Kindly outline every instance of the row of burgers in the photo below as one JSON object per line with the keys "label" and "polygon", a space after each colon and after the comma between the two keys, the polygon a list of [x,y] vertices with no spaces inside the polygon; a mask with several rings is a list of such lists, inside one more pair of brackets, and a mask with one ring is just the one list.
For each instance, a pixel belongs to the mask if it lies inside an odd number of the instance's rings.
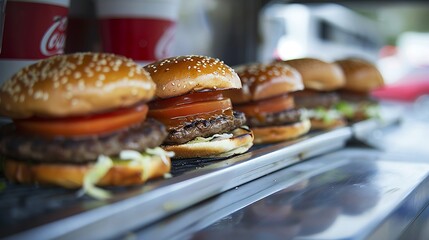
{"label": "row of burgers", "polygon": [[81,187],[95,197],[104,198],[110,195],[96,186],[119,186],[139,184],[150,178],[163,176],[169,172],[171,167],[170,158],[203,158],[226,157],[247,152],[252,145],[290,140],[305,134],[311,129],[327,129],[345,125],[347,121],[355,121],[374,116],[375,101],[368,99],[368,92],[384,84],[381,75],[371,63],[357,59],[348,59],[331,63],[309,58],[275,62],[268,64],[249,64],[231,68],[218,59],[197,55],[172,57],[141,67],[130,59],[112,54],[96,53],[77,53],[56,56],[43,60],[22,69],[0,87],[0,114],[13,119],[13,123],[0,128],[0,153],[3,157],[3,172],[11,182],[50,184],[71,188]]}

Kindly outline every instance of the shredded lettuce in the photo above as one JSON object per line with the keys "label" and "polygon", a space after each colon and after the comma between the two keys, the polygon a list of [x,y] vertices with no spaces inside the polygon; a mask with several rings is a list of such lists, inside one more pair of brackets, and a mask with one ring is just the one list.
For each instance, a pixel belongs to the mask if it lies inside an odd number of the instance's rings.
{"label": "shredded lettuce", "polygon": [[334,109],[316,108],[317,109],[313,109],[307,110],[307,116],[311,118],[320,119],[324,122],[327,123],[329,123],[335,120],[336,119],[341,118],[341,114],[336,110]]}
{"label": "shredded lettuce", "polygon": [[367,118],[377,118],[380,116],[379,112],[379,108],[378,104],[374,104],[366,102],[360,103],[352,103],[344,101],[340,101],[335,107],[335,109],[341,113],[344,116],[348,118],[352,118],[356,115],[360,115],[362,114]]}
{"label": "shredded lettuce", "polygon": [[168,152],[159,147],[157,147],[152,149],[148,148],[145,152],[141,153],[137,151],[131,150],[125,150],[121,151],[119,155],[119,159],[115,159],[113,160],[109,157],[102,155],[99,156],[94,166],[85,174],[84,178],[83,187],[80,193],[87,194],[96,199],[102,200],[107,199],[111,197],[111,193],[103,189],[96,186],[100,179],[107,174],[111,167],[115,164],[122,164],[121,161],[126,161],[126,164],[133,166],[141,166],[142,170],[141,178],[145,181],[148,179],[149,171],[150,165],[151,167],[152,156],[159,156],[165,165],[170,165],[169,158],[174,156],[174,152]]}
{"label": "shredded lettuce", "polygon": [[172,174],[170,173],[165,173],[163,176],[165,179],[172,178]]}
{"label": "shredded lettuce", "polygon": [[380,109],[379,105],[375,104],[369,104],[364,107],[364,111],[367,117],[372,118],[380,118]]}
{"label": "shredded lettuce", "polygon": [[141,153],[137,151],[131,150],[127,150],[121,151],[119,156],[121,160],[131,160],[131,164],[136,164],[141,166],[143,170],[142,173],[142,180],[146,181],[148,178],[149,171],[151,160],[153,159],[152,156],[159,156],[165,165],[170,165],[168,156],[169,157],[173,157],[175,153],[171,152],[168,152],[159,147],[157,147],[152,149],[148,148],[144,153]]}
{"label": "shredded lettuce", "polygon": [[228,139],[233,137],[233,134],[231,133],[224,133],[222,134],[215,134],[209,137],[203,138],[205,137],[197,137],[187,143],[193,144],[191,143],[194,143],[209,142],[213,140],[219,140]]}
{"label": "shredded lettuce", "polygon": [[113,165],[112,159],[104,155],[100,155],[97,160],[95,164],[88,172],[84,177],[83,183],[83,187],[82,191],[92,197],[102,200],[110,198],[111,194],[107,191],[103,189],[96,187],[96,185],[101,178],[108,172]]}
{"label": "shredded lettuce", "polygon": [[337,105],[336,103],[335,109],[341,113],[344,116],[349,118],[353,117],[356,111],[356,107],[349,103],[344,101],[340,101]]}
{"label": "shredded lettuce", "polygon": [[165,165],[169,165],[169,158],[174,157],[174,152],[169,151],[165,151],[165,150],[159,147],[158,147],[151,149],[152,148],[148,148],[146,151],[146,153],[151,155],[155,156],[155,155],[160,157],[164,163]]}

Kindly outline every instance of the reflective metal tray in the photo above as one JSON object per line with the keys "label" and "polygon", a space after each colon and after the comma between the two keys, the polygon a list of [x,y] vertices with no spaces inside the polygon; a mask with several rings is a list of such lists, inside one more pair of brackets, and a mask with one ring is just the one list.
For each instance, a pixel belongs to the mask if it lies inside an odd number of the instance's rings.
{"label": "reflective metal tray", "polygon": [[172,178],[151,181],[142,187],[120,188],[109,189],[115,193],[115,197],[107,201],[97,201],[87,197],[77,197],[76,191],[50,187],[39,187],[8,184],[3,180],[5,187],[0,193],[0,209],[2,213],[0,217],[0,237],[50,239],[55,238],[74,239],[84,236],[89,239],[98,238],[109,238],[136,228],[145,226],[164,217],[230,189],[311,157],[341,148],[351,136],[351,130],[348,126],[330,131],[313,133],[293,141],[276,144],[254,146],[248,153],[222,160],[202,160],[192,159],[173,161]]}
{"label": "reflective metal tray", "polygon": [[429,200],[429,164],[426,160],[410,155],[387,154],[377,151],[365,149],[352,149],[348,148],[286,168],[248,183],[196,205],[189,209],[150,226],[136,230],[127,234],[142,239],[314,239],[397,239],[426,206]]}

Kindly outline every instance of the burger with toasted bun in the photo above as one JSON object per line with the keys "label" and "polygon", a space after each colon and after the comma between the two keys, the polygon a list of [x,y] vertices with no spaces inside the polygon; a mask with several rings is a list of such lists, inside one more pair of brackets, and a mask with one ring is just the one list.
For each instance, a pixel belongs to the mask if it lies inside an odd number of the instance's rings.
{"label": "burger with toasted bun", "polygon": [[164,142],[162,147],[166,150],[175,152],[175,158],[191,158],[224,157],[245,152],[252,146],[253,134],[249,129],[242,126],[247,122],[244,114],[233,110],[230,99],[224,96],[221,90],[242,88],[237,74],[220,60],[208,57],[191,55],[193,56],[181,56],[169,58],[144,66],[157,86],[156,99],[150,103],[149,115],[167,125],[168,135]]}
{"label": "burger with toasted bun", "polygon": [[338,94],[334,91],[340,88],[345,84],[344,74],[337,65],[311,58],[303,58],[283,61],[283,63],[293,67],[301,74],[305,89],[301,91],[296,92],[293,94],[297,107],[306,108],[309,117],[311,121],[311,129],[328,129],[346,125],[346,123],[343,117],[335,108],[336,105],[339,101]]}
{"label": "burger with toasted bun", "polygon": [[30,183],[53,184],[71,188],[82,186],[93,189],[95,184],[105,186],[121,186],[141,183],[152,177],[161,176],[170,171],[170,160],[163,150],[157,147],[161,144],[167,135],[165,128],[160,122],[146,118],[148,110],[147,102],[153,98],[155,91],[155,85],[145,70],[129,59],[111,54],[84,53],[54,56],[24,68],[0,86],[0,114],[12,118],[13,123],[2,127],[0,137],[0,152],[4,157],[4,173],[9,180],[22,183]]}
{"label": "burger with toasted bun", "polygon": [[225,95],[232,99],[234,108],[245,113],[247,118],[247,123],[254,133],[255,137],[254,143],[266,143],[277,142],[292,139],[300,136],[308,132],[310,128],[310,123],[308,119],[303,116],[302,110],[296,108],[294,98],[290,93],[303,89],[303,85],[301,75],[294,69],[284,64],[276,63],[271,64],[250,64],[237,67],[236,70],[242,82],[243,88],[225,91]]}
{"label": "burger with toasted bun", "polygon": [[346,81],[345,85],[339,91],[341,102],[337,105],[337,109],[341,111],[348,120],[354,122],[370,118],[377,117],[379,114],[377,101],[370,96],[371,91],[381,87],[385,84],[382,76],[375,66],[369,62],[361,59],[353,58],[338,60],[336,62],[341,68],[344,73]]}

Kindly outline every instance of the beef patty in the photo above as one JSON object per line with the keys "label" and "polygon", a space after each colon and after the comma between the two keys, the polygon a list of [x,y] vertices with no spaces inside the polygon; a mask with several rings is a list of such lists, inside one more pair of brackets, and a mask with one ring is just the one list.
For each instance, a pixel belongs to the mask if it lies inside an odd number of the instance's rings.
{"label": "beef patty", "polygon": [[222,115],[208,120],[202,119],[197,120],[192,122],[186,123],[180,126],[168,129],[169,133],[168,136],[164,142],[164,144],[170,145],[181,144],[185,143],[197,137],[207,137],[211,136],[215,134],[219,134],[229,132],[245,124],[246,122],[246,118],[244,114],[240,112],[233,111],[233,116],[224,116]]}
{"label": "beef patty", "polygon": [[295,102],[296,107],[299,108],[303,108],[312,109],[320,107],[329,108],[330,108],[336,104],[339,100],[337,93],[333,92],[318,92],[310,90],[304,90],[302,91],[294,92],[293,94]]}
{"label": "beef patty", "polygon": [[96,136],[85,138],[74,139],[58,138],[49,139],[31,135],[25,135],[15,131],[14,124],[5,125],[0,128],[0,154],[19,160],[26,160],[40,162],[52,162],[59,163],[64,162],[84,163],[96,160],[99,155],[115,156],[123,150],[131,150],[142,151],[147,148],[151,148],[159,146],[167,135],[167,132],[163,124],[153,119],[147,119],[146,121],[136,126],[104,136]]}
{"label": "beef patty", "polygon": [[247,117],[247,124],[251,127],[259,127],[274,126],[278,126],[290,124],[300,121],[302,117],[303,111],[304,110],[298,109],[290,109],[288,110],[282,111],[280,112],[261,115],[260,117]]}

